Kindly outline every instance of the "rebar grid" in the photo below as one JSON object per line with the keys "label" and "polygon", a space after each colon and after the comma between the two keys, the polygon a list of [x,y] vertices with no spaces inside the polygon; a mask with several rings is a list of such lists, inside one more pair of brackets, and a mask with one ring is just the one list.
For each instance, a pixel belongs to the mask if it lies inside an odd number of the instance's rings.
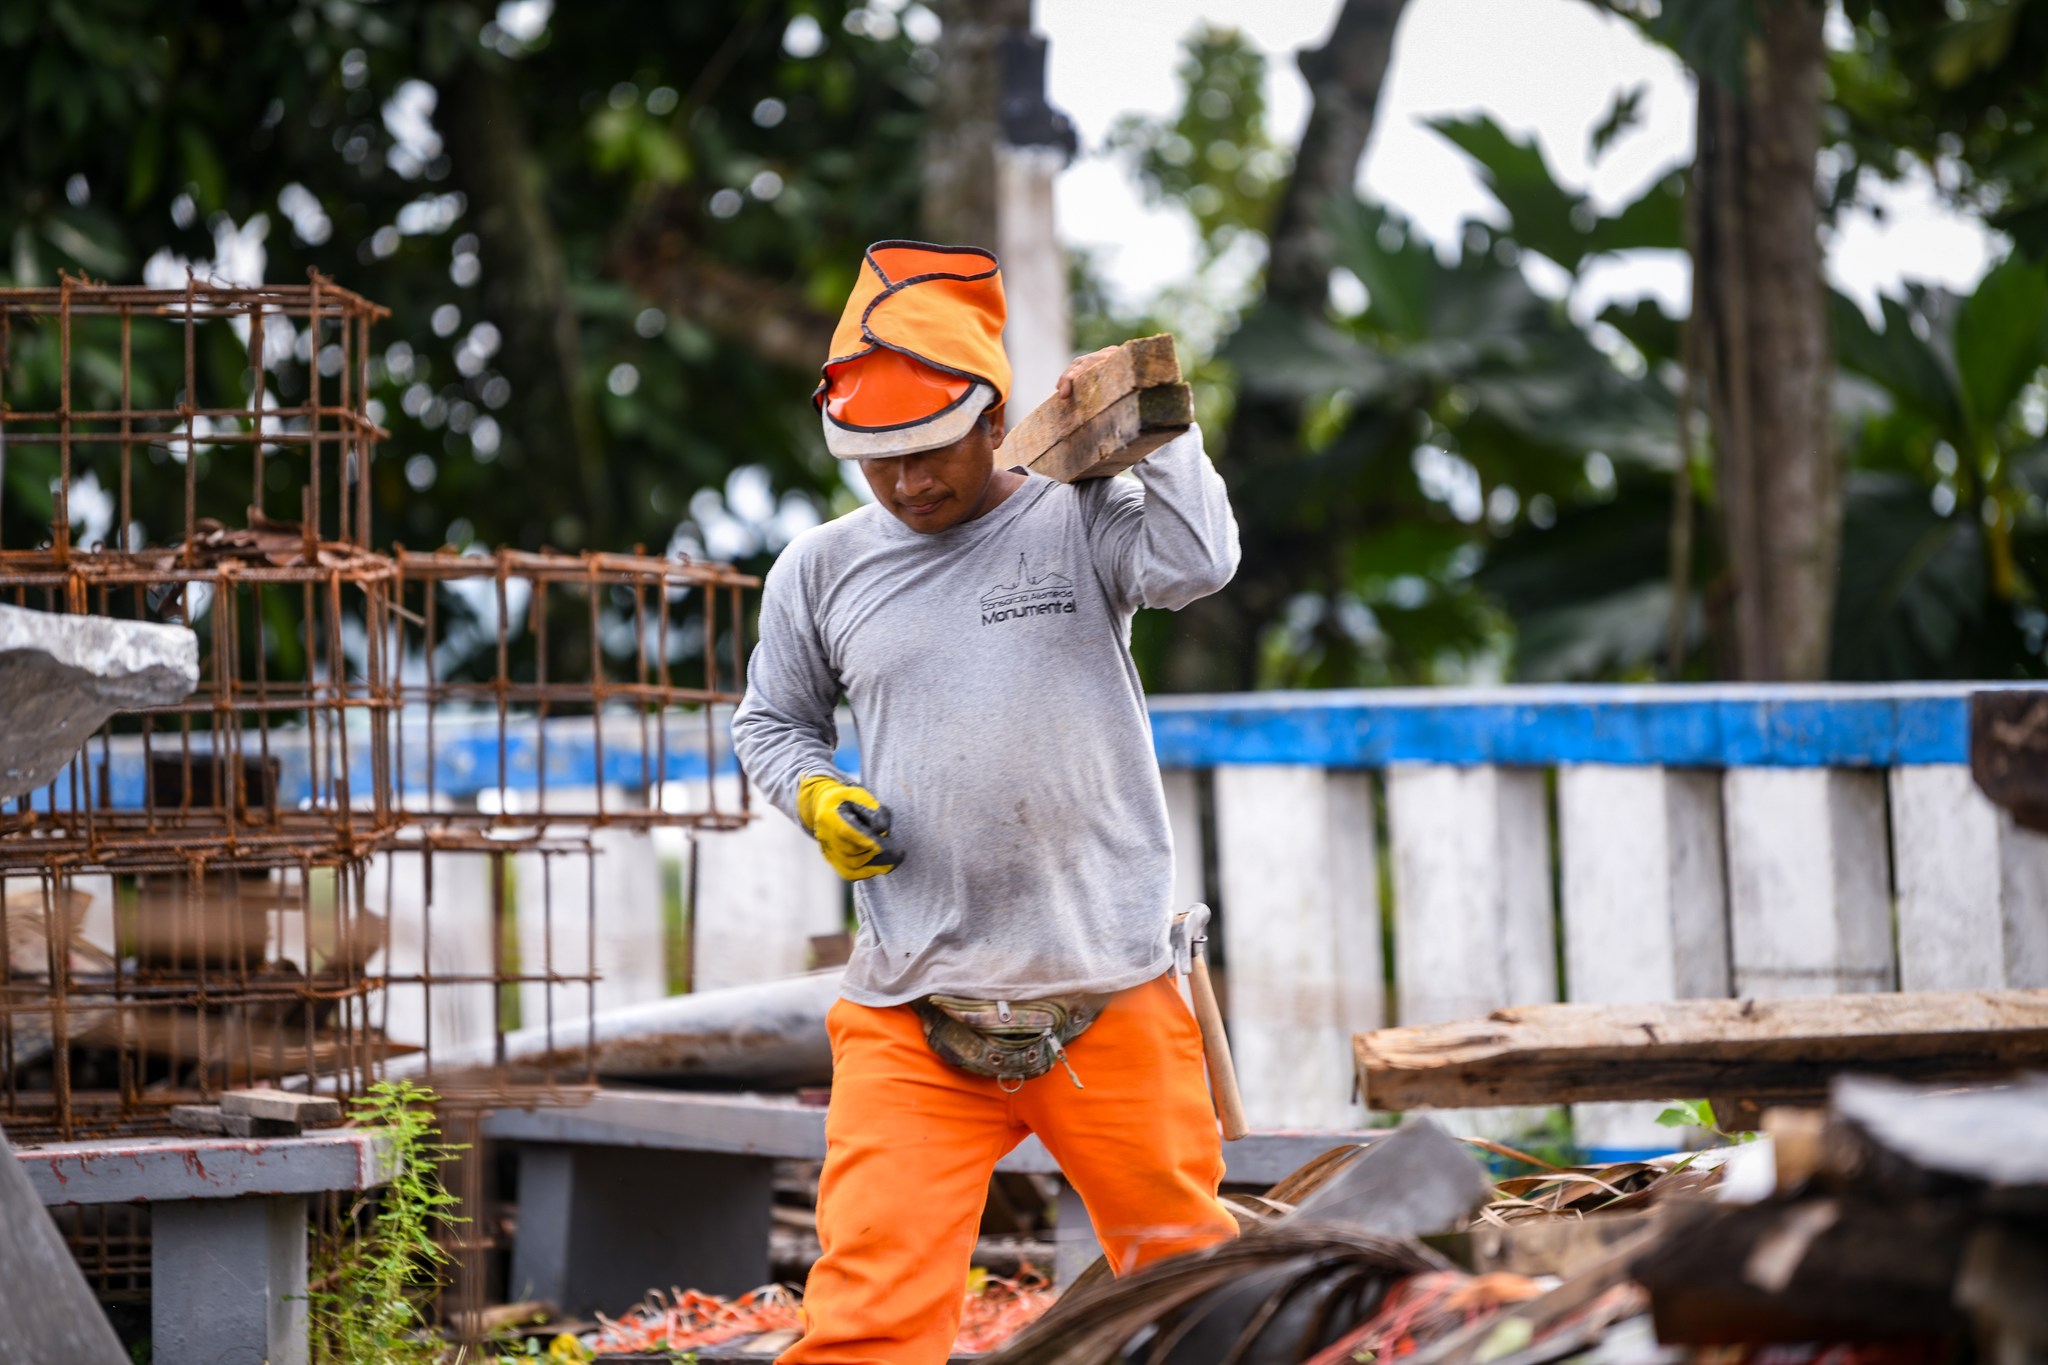
{"label": "rebar grid", "polygon": [[[64,275],[56,288],[0,290],[0,468],[39,456],[53,491],[46,546],[9,546],[0,529],[0,552],[43,547],[62,565],[82,547],[72,545],[74,480],[88,472],[118,493],[115,549],[129,548],[139,509],[159,507],[169,479],[182,475],[181,520],[144,529],[194,555],[211,517],[296,536],[311,561],[322,543],[370,546],[370,465],[378,442],[389,435],[368,416],[369,328],[389,311],[313,272],[305,285],[238,286],[201,282],[189,274],[182,289],[103,285]],[[247,450],[247,483],[211,468],[218,451]],[[231,401],[200,401],[221,369],[238,372]],[[0,528],[5,528],[8,479],[0,478]],[[153,486],[138,503],[138,472]],[[138,470],[137,451],[148,453],[150,462]]]}
{"label": "rebar grid", "polygon": [[57,1205],[47,1209],[97,1299],[104,1304],[148,1304],[152,1280],[151,1221],[147,1205]]}
{"label": "rebar grid", "polygon": [[15,556],[0,566],[0,601],[45,611],[187,624],[199,636],[200,686],[183,702],[130,713],[107,723],[48,786],[0,805],[0,870],[62,865],[107,870],[160,870],[190,857],[328,858],[364,854],[399,827],[388,775],[389,716],[397,704],[384,652],[392,564],[380,557],[353,550],[299,563],[295,552],[274,556],[210,552],[188,564],[176,552],[78,554],[61,566],[49,554]]}
{"label": "rebar grid", "polygon": [[0,1107],[10,1136],[26,1142],[164,1130],[171,1105],[209,1101],[225,1089],[288,1082],[355,1094],[378,1074],[387,1049],[370,1020],[370,1002],[382,984],[368,969],[384,933],[381,918],[366,909],[363,859],[268,860],[247,852],[214,862],[198,856],[151,871],[80,874],[61,867],[0,875],[0,954],[9,969],[0,996]]}
{"label": "rebar grid", "polygon": [[[733,829],[752,814],[744,777],[733,792],[724,710],[741,697],[747,577],[728,566],[641,555],[373,551],[370,464],[384,433],[372,416],[370,328],[386,311],[315,273],[305,286],[130,288],[66,278],[54,289],[0,291],[0,601],[46,611],[186,624],[199,635],[202,681],[186,702],[115,717],[50,785],[0,806],[0,962],[0,1123],[25,1142],[165,1131],[170,1107],[254,1083],[358,1094],[388,1071],[425,1080],[451,1139],[476,1142],[483,1110],[509,1102],[573,1104],[589,1097],[600,985],[599,842],[656,827]],[[452,1276],[438,1311],[463,1336],[473,1333],[499,1240],[484,1152],[472,1147],[447,1174],[469,1221],[451,1230]],[[147,1292],[147,1221],[101,1222],[74,1227],[73,1244],[108,1301]],[[339,1222],[338,1204],[322,1200],[321,1225]],[[48,483],[48,508],[21,494]]]}
{"label": "rebar grid", "polygon": [[[714,775],[728,760],[723,712],[742,695],[744,594],[760,581],[721,564],[621,554],[419,553],[397,550],[390,657],[402,661],[398,694],[404,704],[393,725],[393,779],[404,820],[433,825],[738,827],[751,816],[750,793],[742,780],[736,803],[721,807]],[[452,812],[449,797],[472,800],[471,810]],[[432,761],[420,762],[411,746],[422,742]]]}

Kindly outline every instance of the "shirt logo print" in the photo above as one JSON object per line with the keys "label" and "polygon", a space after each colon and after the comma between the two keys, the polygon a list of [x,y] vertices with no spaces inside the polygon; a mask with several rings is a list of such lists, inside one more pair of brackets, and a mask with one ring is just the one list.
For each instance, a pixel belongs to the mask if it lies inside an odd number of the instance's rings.
{"label": "shirt logo print", "polygon": [[1074,612],[1076,608],[1072,580],[1057,569],[1046,569],[1035,575],[1030,572],[1025,554],[1020,553],[1014,577],[1011,582],[998,584],[984,593],[980,601],[981,622],[984,626],[1036,616]]}

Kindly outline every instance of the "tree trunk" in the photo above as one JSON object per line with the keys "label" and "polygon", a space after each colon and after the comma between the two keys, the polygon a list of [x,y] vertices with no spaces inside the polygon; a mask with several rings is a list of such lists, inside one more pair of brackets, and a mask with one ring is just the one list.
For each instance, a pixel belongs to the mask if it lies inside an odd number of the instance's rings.
{"label": "tree trunk", "polygon": [[542,168],[530,149],[517,96],[502,72],[482,62],[470,62],[449,83],[445,125],[454,167],[489,266],[483,308],[502,330],[503,344],[495,363],[514,387],[508,424],[518,435],[520,452],[530,465],[526,478],[539,478],[546,466],[564,462],[576,471],[586,543],[607,546],[615,518],[595,411],[580,379],[582,357],[577,316],[568,294],[564,255],[542,193]]}
{"label": "tree trunk", "polygon": [[[1169,686],[1177,690],[1249,688],[1257,681],[1260,635],[1279,616],[1307,573],[1328,558],[1325,544],[1299,535],[1287,524],[1287,508],[1261,506],[1260,472],[1303,457],[1304,405],[1297,399],[1262,391],[1247,382],[1240,390],[1220,461],[1240,514],[1243,560],[1238,578],[1228,590],[1188,609],[1167,666]],[[1331,205],[1353,194],[1357,170],[1371,133],[1397,24],[1407,0],[1346,0],[1323,47],[1301,52],[1297,62],[1311,89],[1312,109],[1269,235],[1264,301],[1317,317],[1325,310],[1333,247],[1325,217]]]}
{"label": "tree trunk", "polygon": [[1727,661],[1743,680],[1816,680],[1826,675],[1842,516],[1842,473],[1831,430],[1831,356],[1818,230],[1815,160],[1820,138],[1825,54],[1821,8],[1804,0],[1787,0],[1765,8],[1747,54],[1745,91],[1732,92],[1701,75],[1695,189],[1701,204],[1695,259],[1695,312],[1716,448],[1718,496],[1729,576]]}
{"label": "tree trunk", "polygon": [[1333,245],[1324,219],[1331,202],[1350,196],[1370,134],[1389,62],[1394,32],[1407,0],[1346,0],[1324,47],[1300,53],[1297,63],[1312,93],[1311,113],[1296,154],[1293,172],[1279,202],[1270,235],[1266,298],[1320,313],[1326,300]]}

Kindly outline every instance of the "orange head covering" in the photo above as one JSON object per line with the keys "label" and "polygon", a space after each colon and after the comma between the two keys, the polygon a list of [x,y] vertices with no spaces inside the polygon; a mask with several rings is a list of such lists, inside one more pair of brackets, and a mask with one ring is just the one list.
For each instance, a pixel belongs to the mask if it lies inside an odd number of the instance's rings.
{"label": "orange head covering", "polygon": [[1001,341],[1006,309],[999,266],[993,254],[979,248],[884,240],[869,247],[833,338],[814,399],[821,412],[828,450],[841,459],[897,456],[948,445],[964,436],[982,412],[1006,401],[1012,373]]}

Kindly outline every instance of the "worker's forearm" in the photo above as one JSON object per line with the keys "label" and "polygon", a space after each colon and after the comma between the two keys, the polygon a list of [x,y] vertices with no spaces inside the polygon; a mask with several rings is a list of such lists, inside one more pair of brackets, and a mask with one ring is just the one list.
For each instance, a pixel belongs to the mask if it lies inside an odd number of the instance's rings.
{"label": "worker's forearm", "polygon": [[798,819],[797,790],[803,778],[815,774],[840,775],[833,762],[837,733],[828,710],[822,726],[815,717],[795,716],[765,700],[752,686],[731,722],[735,753],[748,778],[770,803],[794,820]]}
{"label": "worker's forearm", "polygon": [[1129,560],[1139,605],[1175,609],[1222,589],[1234,575],[1239,559],[1239,535],[1223,480],[1205,452],[1200,427],[1193,428],[1157,451],[1134,468],[1145,489],[1141,523]]}
{"label": "worker's forearm", "polygon": [[799,555],[788,553],[771,570],[763,589],[759,644],[750,659],[746,694],[732,718],[735,752],[750,781],[782,812],[797,819],[797,788],[806,775],[835,772],[833,757],[837,742],[836,706],[843,690],[820,642],[805,599]]}

